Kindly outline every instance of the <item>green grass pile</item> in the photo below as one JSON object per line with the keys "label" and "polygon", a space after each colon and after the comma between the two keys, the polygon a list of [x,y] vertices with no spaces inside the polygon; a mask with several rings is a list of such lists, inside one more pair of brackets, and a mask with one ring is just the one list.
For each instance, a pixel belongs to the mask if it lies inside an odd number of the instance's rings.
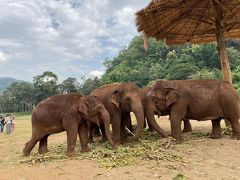
{"label": "green grass pile", "polygon": [[[95,142],[92,145],[92,151],[87,153],[80,152],[80,145],[78,142],[76,149],[76,154],[74,159],[89,159],[98,161],[103,166],[108,168],[119,167],[136,164],[143,160],[148,161],[153,161],[158,163],[160,161],[180,161],[183,159],[174,152],[174,146],[170,144],[171,138],[167,138],[163,139],[156,133],[144,131],[142,139],[145,140],[135,141],[130,136],[128,139],[128,143],[122,145],[115,148],[112,148],[108,142],[102,142],[100,138],[95,138]],[[21,160],[17,163],[28,163],[31,167],[31,165],[35,165],[41,163],[47,163],[54,160],[59,160],[64,161],[68,159],[64,154],[66,150],[66,143],[49,147],[49,152],[43,155],[39,155],[37,152],[33,153],[32,155]]]}

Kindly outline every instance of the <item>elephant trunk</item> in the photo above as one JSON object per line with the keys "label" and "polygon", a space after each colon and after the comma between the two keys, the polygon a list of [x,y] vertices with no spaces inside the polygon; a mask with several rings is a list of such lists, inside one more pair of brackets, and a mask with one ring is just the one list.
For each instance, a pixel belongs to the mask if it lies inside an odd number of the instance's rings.
{"label": "elephant trunk", "polygon": [[[150,107],[146,107],[145,112],[146,118],[148,122],[148,124],[150,124],[154,130],[158,132],[162,137],[166,138],[167,136],[167,135],[164,131],[157,123],[154,116],[154,111],[152,111],[154,108],[151,109]],[[159,113],[158,115],[160,115]]]}
{"label": "elephant trunk", "polygon": [[139,138],[141,135],[141,133],[144,127],[144,116],[143,107],[141,101],[139,103],[135,103],[131,105],[132,112],[135,114],[137,121],[137,126],[136,131],[134,136],[134,140],[140,139]]}
{"label": "elephant trunk", "polygon": [[114,145],[111,135],[110,130],[110,117],[108,112],[106,111],[108,110],[103,110],[102,109],[101,114],[103,120],[105,132],[105,134],[109,142],[113,147]]}

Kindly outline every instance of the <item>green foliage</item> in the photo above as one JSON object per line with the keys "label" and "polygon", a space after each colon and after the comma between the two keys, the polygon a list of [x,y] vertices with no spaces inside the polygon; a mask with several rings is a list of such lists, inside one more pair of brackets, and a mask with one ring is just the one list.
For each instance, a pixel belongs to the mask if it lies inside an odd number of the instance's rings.
{"label": "green foliage", "polygon": [[[182,157],[172,150],[176,147],[173,145],[169,145],[172,138],[159,138],[159,135],[156,133],[151,133],[144,131],[143,135],[143,139],[147,140],[141,140],[140,139],[141,143],[134,141],[133,138],[129,138],[129,142],[127,144],[113,148],[112,148],[108,142],[103,143],[101,139],[95,139],[95,141],[92,145],[92,151],[87,153],[83,153],[79,151],[76,151],[76,159],[89,159],[96,160],[103,166],[108,168],[121,167],[129,165],[133,165],[138,163],[142,160],[149,161],[153,163],[160,163],[161,161],[178,162],[182,162]],[[17,163],[26,163],[30,165],[33,165],[50,162],[56,160],[62,160],[67,158],[63,153],[66,147],[66,144],[61,144],[50,148],[49,152],[43,155],[39,155],[38,153],[33,153],[28,157],[22,160]]]}
{"label": "green foliage", "polygon": [[[58,85],[58,75],[48,71],[44,72],[44,73],[33,78],[33,84],[16,83],[10,86],[3,94],[0,98],[0,111],[4,112],[23,111],[29,111],[39,102],[43,99],[52,95],[79,92],[84,95],[87,95],[97,88],[105,84],[120,82],[132,82],[141,87],[146,86],[159,79],[175,80],[179,79],[222,79],[221,66],[217,49],[215,43],[200,45],[194,45],[172,46],[166,46],[164,42],[158,42],[154,39],[149,38],[149,48],[146,52],[143,47],[143,41],[142,37],[134,37],[129,46],[120,51],[118,55],[112,59],[106,59],[103,64],[106,68],[106,72],[101,78],[95,77],[81,77],[82,84],[77,83],[76,78],[68,78]],[[236,89],[240,93],[240,41],[228,41],[228,49],[227,47],[233,78],[233,82]]]}
{"label": "green foliage", "polygon": [[238,92],[239,95],[240,93],[240,66],[237,66],[235,70],[232,72],[232,76],[234,84],[234,86]]}
{"label": "green foliage", "polygon": [[70,78],[68,78],[62,82],[59,86],[59,88],[62,94],[64,94],[77,93],[79,88],[79,84],[76,78],[68,77]]}
{"label": "green foliage", "polygon": [[0,98],[0,111],[3,112],[22,112],[31,111],[33,107],[34,101],[34,88],[32,84],[27,82],[14,82],[4,91],[2,96]]}
{"label": "green foliage", "polygon": [[186,180],[186,177],[182,174],[178,174],[172,179],[175,180]]}
{"label": "green foliage", "polygon": [[36,101],[39,102],[45,98],[53,95],[58,94],[58,79],[57,75],[52,72],[48,71],[47,71],[42,74],[34,77],[33,78],[33,84],[35,88],[36,92],[35,94],[36,98]]}
{"label": "green foliage", "polygon": [[[143,41],[141,37],[135,37],[127,48],[119,52],[119,55],[111,60],[107,59],[104,63],[107,72],[102,76],[101,80],[104,84],[118,82],[132,82],[136,84],[140,87],[144,87],[152,81],[160,79],[176,80],[179,79],[222,79],[221,66],[217,49],[215,43],[200,45],[189,45],[168,47],[162,42],[158,42],[153,39],[149,39],[149,48],[146,53],[143,48]],[[236,69],[240,63],[240,58],[239,43],[235,42],[227,48],[230,62],[234,77],[233,80],[235,87],[240,90],[240,82],[238,78],[239,71],[234,69]]]}
{"label": "green foliage", "polygon": [[102,85],[102,83],[98,77],[91,78],[81,77],[81,78],[84,83],[81,84],[79,89],[80,93],[84,95],[88,95],[94,90]]}

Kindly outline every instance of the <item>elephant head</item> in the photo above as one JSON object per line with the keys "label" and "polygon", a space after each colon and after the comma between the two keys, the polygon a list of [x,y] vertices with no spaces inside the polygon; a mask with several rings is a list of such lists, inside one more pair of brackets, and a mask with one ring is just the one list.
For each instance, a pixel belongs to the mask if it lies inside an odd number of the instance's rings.
{"label": "elephant head", "polygon": [[178,99],[179,97],[179,93],[176,88],[172,86],[168,86],[165,82],[166,81],[157,81],[152,87],[148,93],[147,96],[149,96],[153,99],[152,100],[156,106],[156,107],[158,111],[159,115],[164,115],[164,113],[169,111],[170,106],[175,103]]}
{"label": "elephant head", "polygon": [[144,127],[144,113],[142,101],[141,93],[140,89],[133,84],[131,83],[121,83],[116,90],[112,93],[111,102],[116,108],[122,111],[128,112],[132,112],[135,114],[137,121],[137,126],[134,138],[135,140],[139,138]]}
{"label": "elephant head", "polygon": [[101,100],[97,97],[93,95],[89,95],[89,96],[82,97],[81,103],[80,103],[79,107],[79,111],[83,116],[85,120],[92,122],[98,125],[98,127],[101,121],[104,124],[106,136],[112,146],[114,144],[111,136],[110,129],[110,118],[109,114]]}

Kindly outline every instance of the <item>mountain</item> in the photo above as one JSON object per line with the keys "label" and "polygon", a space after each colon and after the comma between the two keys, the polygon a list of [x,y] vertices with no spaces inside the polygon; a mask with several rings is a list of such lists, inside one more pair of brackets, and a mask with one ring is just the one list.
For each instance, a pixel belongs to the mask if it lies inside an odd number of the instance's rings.
{"label": "mountain", "polygon": [[21,80],[19,80],[9,77],[0,77],[0,94],[2,94],[5,89],[11,84],[14,82],[21,82]]}

